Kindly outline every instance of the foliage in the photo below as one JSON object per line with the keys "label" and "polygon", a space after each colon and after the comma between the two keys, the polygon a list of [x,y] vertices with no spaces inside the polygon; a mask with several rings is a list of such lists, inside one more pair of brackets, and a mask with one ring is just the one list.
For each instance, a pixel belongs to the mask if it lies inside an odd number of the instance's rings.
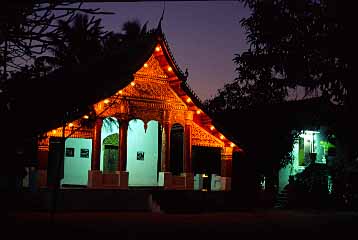
{"label": "foliage", "polygon": [[88,15],[78,14],[74,16],[74,21],[70,23],[62,19],[58,21],[57,33],[48,37],[53,42],[49,47],[53,56],[53,63],[60,67],[67,67],[76,64],[81,64],[79,63],[88,64],[95,57],[103,55],[103,47],[102,43],[105,33],[101,24],[101,19],[96,19],[93,17],[89,19]]}
{"label": "foliage", "polygon": [[237,66],[236,70],[239,74],[235,81],[225,86],[211,102],[217,110],[241,109],[264,103],[273,103],[285,100],[297,87],[303,87],[308,95],[317,90],[323,95],[340,104],[354,103],[354,94],[357,90],[351,77],[353,62],[353,54],[352,49],[354,45],[350,31],[354,28],[350,15],[352,7],[349,3],[333,0],[323,0],[319,1],[313,0],[296,1],[284,0],[242,0],[251,10],[251,16],[242,19],[241,24],[246,30],[246,35],[249,46],[248,50],[240,54],[236,54],[234,60]]}
{"label": "foliage", "polygon": [[0,48],[1,64],[0,71],[2,72],[0,80],[3,82],[14,72],[19,70],[26,65],[37,56],[46,52],[49,45],[53,43],[48,36],[55,36],[61,33],[61,29],[58,24],[58,20],[68,23],[72,22],[77,12],[92,14],[104,14],[97,9],[82,8],[82,2],[73,2],[51,1],[44,3],[34,1],[26,2],[13,1],[1,5],[0,16]]}
{"label": "foliage", "polygon": [[[301,97],[311,96],[315,93],[319,93],[325,98],[343,106],[344,110],[335,127],[340,132],[338,137],[345,142],[352,153],[348,158],[352,158],[357,155],[355,138],[358,131],[355,123],[357,119],[354,114],[358,94],[353,78],[353,49],[355,44],[351,35],[351,29],[354,29],[352,18],[352,4],[335,0],[305,0],[301,1],[279,0],[240,0],[252,11],[249,17],[241,19],[240,23],[246,31],[246,38],[249,45],[248,50],[234,56],[238,77],[232,82],[225,85],[223,89],[219,89],[217,95],[212,99],[205,102],[206,107],[215,115],[219,116],[226,112],[238,112],[236,121],[242,126],[235,126],[238,138],[247,149],[262,151],[267,142],[271,142],[274,149],[258,162],[261,167],[278,165],[273,162],[266,162],[268,158],[277,157],[276,161],[284,159],[291,149],[287,146],[295,139],[287,131],[283,131],[279,123],[286,125],[288,112],[275,113],[271,112],[270,105],[286,101],[292,94],[300,89],[304,89]],[[241,121],[249,111],[256,111],[257,108],[261,108],[261,122],[253,121]],[[260,136],[266,139],[265,144],[251,139]],[[280,118],[276,118],[277,124],[271,124],[274,114],[279,114]],[[272,154],[280,149],[285,148],[280,156]],[[272,129],[270,133],[265,129],[262,125]],[[257,158],[247,153],[248,158]],[[244,132],[251,131],[251,135]],[[267,119],[271,119],[269,125]],[[286,137],[286,143],[282,143]]]}

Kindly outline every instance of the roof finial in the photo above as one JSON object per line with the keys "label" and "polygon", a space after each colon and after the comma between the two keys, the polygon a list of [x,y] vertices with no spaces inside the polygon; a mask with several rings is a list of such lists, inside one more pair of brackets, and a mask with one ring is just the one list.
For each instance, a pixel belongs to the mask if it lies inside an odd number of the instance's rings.
{"label": "roof finial", "polygon": [[164,16],[165,10],[165,0],[164,2],[163,9],[161,17],[159,21],[157,29],[159,29],[157,30],[161,32],[162,31],[161,26],[162,21]]}

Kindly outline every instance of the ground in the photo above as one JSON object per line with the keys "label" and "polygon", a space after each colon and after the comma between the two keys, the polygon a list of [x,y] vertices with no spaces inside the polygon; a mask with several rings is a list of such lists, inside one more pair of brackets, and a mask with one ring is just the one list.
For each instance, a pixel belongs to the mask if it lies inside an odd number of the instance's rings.
{"label": "ground", "polygon": [[223,237],[235,239],[245,239],[253,237],[282,239],[315,238],[319,237],[332,238],[349,236],[356,233],[358,225],[358,212],[337,211],[300,210],[252,209],[251,210],[232,212],[217,212],[193,214],[176,214],[145,212],[99,212],[95,211],[87,212],[59,212],[52,215],[48,212],[13,212],[7,214],[4,231],[16,238],[23,235],[35,237],[36,239],[71,238],[106,238],[111,236],[121,239],[196,239],[200,238],[219,239]]}

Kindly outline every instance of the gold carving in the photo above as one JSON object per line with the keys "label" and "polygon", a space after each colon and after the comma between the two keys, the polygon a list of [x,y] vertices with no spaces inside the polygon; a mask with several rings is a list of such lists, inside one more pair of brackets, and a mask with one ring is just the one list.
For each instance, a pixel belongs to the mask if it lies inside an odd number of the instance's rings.
{"label": "gold carving", "polygon": [[132,107],[130,110],[130,119],[142,119],[145,124],[152,120],[157,120],[155,121],[161,122],[162,118],[162,111],[158,110],[148,110],[150,109]]}
{"label": "gold carving", "polygon": [[185,111],[172,110],[170,116],[170,122],[173,124],[177,123],[183,126],[183,127],[185,126],[185,122],[184,115]]}
{"label": "gold carving", "polygon": [[140,70],[138,70],[136,74],[141,75],[143,75],[158,78],[168,78],[168,77],[160,66],[159,62],[156,59],[154,55],[151,55],[150,59],[144,64]]}
{"label": "gold carving", "polygon": [[169,83],[160,81],[156,81],[152,79],[143,79],[135,77],[134,83],[135,83],[133,87],[131,84],[126,87],[122,90],[122,95],[126,97],[132,97],[144,99],[150,99],[170,101],[180,101],[184,107],[185,105],[177,96],[174,91],[170,88]]}
{"label": "gold carving", "polygon": [[194,122],[192,122],[192,145],[197,146],[217,147],[223,147],[224,145],[224,143],[217,138],[211,134]]}
{"label": "gold carving", "polygon": [[[92,138],[93,130],[85,127],[81,127],[79,121],[73,121],[75,127],[70,127],[67,125],[65,129],[65,137],[68,138],[85,138],[89,139]],[[63,137],[62,133],[63,129],[64,128],[60,127],[59,128],[51,130],[46,133],[37,141],[38,143],[38,151],[48,151],[49,147],[49,141],[50,137]]]}

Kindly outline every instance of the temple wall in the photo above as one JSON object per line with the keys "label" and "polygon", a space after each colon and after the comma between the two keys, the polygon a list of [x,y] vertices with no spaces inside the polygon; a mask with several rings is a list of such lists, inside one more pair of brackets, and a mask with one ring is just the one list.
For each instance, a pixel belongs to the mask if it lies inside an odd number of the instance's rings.
{"label": "temple wall", "polygon": [[[64,177],[61,182],[61,184],[87,185],[88,175],[88,171],[91,167],[92,139],[70,138],[66,140],[65,145],[64,170]],[[73,150],[73,157],[72,154],[72,149]]]}
{"label": "temple wall", "polygon": [[[158,160],[158,122],[154,121],[149,121],[146,132],[145,132],[144,128],[144,123],[140,119],[129,121],[128,133],[127,156],[127,170],[129,173],[129,186],[157,186]],[[144,153],[144,156],[141,156],[141,153]]]}

